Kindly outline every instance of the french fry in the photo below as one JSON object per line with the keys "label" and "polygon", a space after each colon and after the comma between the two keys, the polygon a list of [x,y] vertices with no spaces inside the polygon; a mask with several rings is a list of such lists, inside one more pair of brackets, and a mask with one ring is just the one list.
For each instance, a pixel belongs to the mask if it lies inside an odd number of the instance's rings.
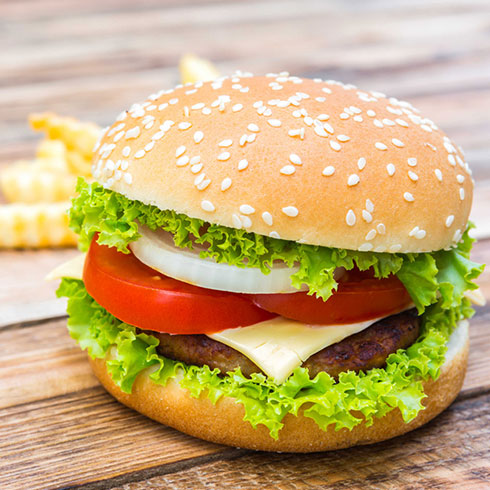
{"label": "french fry", "polygon": [[179,65],[182,83],[194,83],[198,81],[209,81],[219,77],[219,73],[216,67],[209,61],[198,57],[192,54],[187,54],[181,57]]}
{"label": "french fry", "polygon": [[33,162],[19,162],[9,166],[0,172],[0,188],[5,198],[8,202],[31,203],[66,201],[74,195],[76,184],[76,176],[63,171],[55,171],[50,168],[43,167],[43,160],[38,160]]}
{"label": "french fry", "polygon": [[58,140],[42,139],[37,148],[36,157],[38,166],[47,169],[69,172],[70,171],[67,163],[67,150],[65,145],[62,141]]}
{"label": "french fry", "polygon": [[100,129],[97,125],[87,122],[80,122],[73,118],[66,117],[62,117],[52,113],[42,113],[40,114],[31,114],[29,118],[31,126],[34,130],[40,130],[45,132],[49,140],[61,141],[66,146],[66,159],[68,167],[74,174],[88,176],[90,175],[92,155],[93,148],[100,134]]}
{"label": "french fry", "polygon": [[77,235],[68,228],[68,217],[66,212],[71,203],[67,201],[58,203],[24,204],[20,203],[0,205],[0,248],[36,248],[56,246],[71,246],[77,244]]}

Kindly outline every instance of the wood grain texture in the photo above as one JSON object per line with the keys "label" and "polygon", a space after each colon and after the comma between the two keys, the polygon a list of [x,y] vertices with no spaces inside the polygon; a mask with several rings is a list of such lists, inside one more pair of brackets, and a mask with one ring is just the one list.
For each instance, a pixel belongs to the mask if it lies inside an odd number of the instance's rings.
{"label": "wood grain texture", "polygon": [[[188,50],[216,61],[223,74],[240,68],[258,73],[286,70],[298,75],[334,78],[410,100],[464,147],[476,180],[474,219],[488,237],[490,204],[490,9],[489,0],[421,0],[326,2],[322,0],[141,0],[4,0],[0,1],[0,120],[0,166],[15,158],[31,156],[38,137],[27,126],[29,112],[51,110],[107,125],[120,111],[158,89],[178,84],[177,60]],[[75,250],[0,252],[0,489],[111,488],[123,489],[186,488],[368,489],[490,488],[489,422],[490,404],[490,305],[479,309],[472,323],[469,367],[462,393],[454,405],[429,425],[403,437],[373,446],[307,456],[256,453],[224,448],[193,439],[159,425],[114,402],[97,384],[84,355],[66,333],[63,302],[52,297],[57,283],[44,283],[44,274],[73,254]],[[490,263],[490,239],[476,244],[473,260]],[[490,270],[485,271],[480,282],[485,296],[490,300]]]}

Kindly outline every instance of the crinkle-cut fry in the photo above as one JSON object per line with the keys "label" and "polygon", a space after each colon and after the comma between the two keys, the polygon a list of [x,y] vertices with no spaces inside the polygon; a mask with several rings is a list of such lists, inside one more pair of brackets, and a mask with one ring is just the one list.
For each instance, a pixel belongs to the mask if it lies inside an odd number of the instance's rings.
{"label": "crinkle-cut fry", "polygon": [[194,83],[200,81],[208,81],[213,80],[219,77],[219,72],[215,66],[208,60],[199,57],[193,54],[187,54],[181,57],[179,65],[182,83]]}
{"label": "crinkle-cut fry", "polygon": [[59,140],[44,139],[39,142],[36,152],[36,154],[38,165],[46,169],[69,171],[69,168],[67,162],[67,150],[65,144]]}
{"label": "crinkle-cut fry", "polygon": [[68,172],[54,171],[44,167],[42,161],[37,160],[29,163],[21,162],[8,166],[0,171],[0,189],[8,202],[31,203],[65,201],[72,197],[75,193],[76,185],[76,177]]}
{"label": "crinkle-cut fry", "polygon": [[68,226],[68,217],[66,212],[70,205],[69,201],[55,203],[25,204],[20,203],[0,205],[0,248],[35,248],[61,246],[71,246],[77,244],[77,236]]}
{"label": "crinkle-cut fry", "polygon": [[100,127],[93,123],[89,122],[82,122],[70,117],[64,117],[51,113],[42,113],[38,114],[30,114],[29,119],[32,129],[44,131],[50,140],[58,140],[64,143],[67,151],[67,164],[74,173],[85,175],[90,175],[91,162],[93,149],[100,135],[101,131]]}

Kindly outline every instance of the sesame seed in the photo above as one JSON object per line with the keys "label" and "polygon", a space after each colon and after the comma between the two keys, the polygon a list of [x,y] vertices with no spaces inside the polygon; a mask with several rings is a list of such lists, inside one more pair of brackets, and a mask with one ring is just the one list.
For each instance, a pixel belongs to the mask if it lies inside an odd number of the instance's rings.
{"label": "sesame seed", "polygon": [[257,109],[258,108],[262,106],[263,106],[263,102],[261,101],[257,101],[253,103],[253,107]]}
{"label": "sesame seed", "polygon": [[374,110],[370,109],[365,113],[370,117],[374,117],[376,116],[376,112]]}
{"label": "sesame seed", "polygon": [[259,132],[259,128],[256,124],[252,123],[250,123],[247,127],[248,130],[252,132]]}
{"label": "sesame seed", "polygon": [[420,126],[424,131],[431,132],[433,131],[431,127],[425,124],[423,124]]}
{"label": "sesame seed", "polygon": [[275,231],[271,231],[269,234],[269,236],[273,238],[280,239],[280,235]]}
{"label": "sesame seed", "polygon": [[292,165],[286,165],[280,169],[280,173],[286,175],[292,175],[295,171],[295,167]]}
{"label": "sesame seed", "polygon": [[293,206],[287,206],[283,208],[282,207],[282,212],[286,215],[290,217],[296,217],[298,214],[299,213],[297,208]]}
{"label": "sesame seed", "polygon": [[227,177],[222,181],[221,186],[221,191],[225,191],[231,186],[232,182],[231,178]]}
{"label": "sesame seed", "polygon": [[400,244],[394,244],[389,247],[389,252],[394,253],[398,252],[400,249],[401,251],[402,245]]}
{"label": "sesame seed", "polygon": [[390,163],[386,166],[389,176],[393,176],[396,170],[395,165],[392,163]]}
{"label": "sesame seed", "polygon": [[337,139],[342,142],[346,142],[350,140],[350,137],[346,135],[339,135],[338,134]]}
{"label": "sesame seed", "polygon": [[405,120],[398,118],[394,120],[396,121],[395,122],[399,125],[403,127],[409,127],[409,125]]}
{"label": "sesame seed", "polygon": [[464,182],[465,178],[463,175],[459,174],[458,174],[456,178],[457,178],[457,182],[461,184]]}
{"label": "sesame seed", "polygon": [[383,223],[379,223],[376,227],[378,233],[382,235],[384,235],[386,231],[386,228],[384,224]]}
{"label": "sesame seed", "polygon": [[141,131],[139,127],[137,126],[136,126],[126,131],[125,140],[136,138],[139,136]]}
{"label": "sesame seed", "polygon": [[118,141],[124,136],[125,132],[126,131],[121,131],[115,135],[114,138],[114,142],[117,142]]}
{"label": "sesame seed", "polygon": [[408,192],[405,192],[403,195],[404,199],[408,202],[413,202],[415,200],[412,194]]}
{"label": "sesame seed", "polygon": [[272,226],[273,222],[273,220],[272,215],[268,212],[263,212],[262,214],[262,218],[265,223],[269,226]]}
{"label": "sesame seed", "polygon": [[237,214],[233,214],[232,217],[232,222],[235,227],[239,229],[242,228],[242,223],[239,216]]}
{"label": "sesame seed", "polygon": [[448,154],[448,162],[453,166],[457,165],[456,164],[456,160],[454,156],[455,155],[450,154],[449,156]]}
{"label": "sesame seed", "polygon": [[199,173],[202,169],[203,168],[203,164],[202,163],[198,163],[191,166],[191,172],[195,174]]}
{"label": "sesame seed", "polygon": [[125,157],[128,157],[131,151],[131,150],[129,146],[125,146],[122,151],[122,155]]}
{"label": "sesame seed", "polygon": [[390,119],[386,118],[385,117],[382,121],[383,124],[387,126],[394,126],[395,124],[395,122]]}
{"label": "sesame seed", "polygon": [[393,145],[397,147],[403,147],[406,145],[403,142],[396,138],[393,138],[392,141]]}
{"label": "sesame seed", "polygon": [[357,163],[359,170],[363,170],[366,165],[366,158],[362,157],[360,157]]}
{"label": "sesame seed", "polygon": [[181,130],[186,130],[188,129],[193,125],[189,122],[182,122],[178,124],[178,128]]}
{"label": "sesame seed", "polygon": [[454,215],[449,215],[446,220],[445,222],[445,226],[448,228],[453,224],[454,220]]}
{"label": "sesame seed", "polygon": [[403,112],[399,109],[394,108],[390,106],[387,106],[386,109],[393,114],[398,115],[403,115]]}
{"label": "sesame seed", "polygon": [[293,110],[292,116],[296,118],[300,118],[302,115],[300,110],[295,110],[294,112]]}
{"label": "sesame seed", "polygon": [[196,186],[198,189],[199,190],[203,190],[207,188],[211,182],[211,180],[209,179],[205,179],[207,180],[204,180],[199,184]]}
{"label": "sesame seed", "polygon": [[111,172],[115,170],[115,165],[113,161],[111,160],[107,160],[105,167],[107,170]]}
{"label": "sesame seed", "polygon": [[328,137],[328,135],[324,128],[320,126],[315,126],[314,128],[314,132],[319,136],[322,137]]}
{"label": "sesame seed", "polygon": [[370,199],[366,199],[366,208],[371,214],[374,210],[374,205]]}
{"label": "sesame seed", "polygon": [[341,113],[339,117],[341,118],[339,119],[345,120],[349,118],[350,117],[349,114],[348,114],[344,112],[345,113]]}
{"label": "sesame seed", "polygon": [[122,161],[121,164],[121,170],[125,171],[129,167],[129,163],[126,161]]}
{"label": "sesame seed", "polygon": [[231,139],[224,139],[226,140],[222,140],[218,145],[218,146],[223,147],[228,147],[232,146],[233,142]]}
{"label": "sesame seed", "polygon": [[334,134],[334,130],[332,126],[329,123],[325,122],[324,124],[323,122],[323,127],[328,133],[333,134]]}
{"label": "sesame seed", "polygon": [[362,211],[362,218],[368,223],[372,222],[373,219],[371,213],[369,211],[363,210]]}
{"label": "sesame seed", "polygon": [[151,151],[153,148],[155,144],[155,143],[156,142],[153,141],[149,142],[146,146],[145,144],[144,150],[147,152]]}
{"label": "sesame seed", "polygon": [[382,150],[383,151],[388,149],[388,148],[385,144],[380,142],[376,142],[375,145],[375,146],[378,150]]}
{"label": "sesame seed", "polygon": [[459,195],[461,200],[464,200],[465,197],[465,193],[464,188],[460,188],[459,191]]}
{"label": "sesame seed", "polygon": [[335,170],[336,169],[332,166],[326,166],[322,172],[322,175],[326,176],[330,176],[334,174]]}
{"label": "sesame seed", "polygon": [[190,114],[188,106],[184,106],[183,112],[185,117],[189,117],[190,115]]}
{"label": "sesame seed", "polygon": [[202,131],[196,131],[194,134],[194,139],[195,143],[200,143],[202,140],[204,136]]}
{"label": "sesame seed", "polygon": [[197,103],[191,106],[191,109],[195,110],[199,110],[203,108],[204,106],[205,108],[205,104],[201,102],[202,103]]}
{"label": "sesame seed", "polygon": [[123,177],[125,182],[129,185],[132,183],[132,175],[128,173],[125,173]]}
{"label": "sesame seed", "polygon": [[331,147],[334,151],[340,151],[342,147],[341,146],[338,142],[332,140],[331,139],[329,143]]}
{"label": "sesame seed", "polygon": [[413,237],[419,230],[419,228],[420,227],[416,226],[409,232],[409,236]]}
{"label": "sesame seed", "polygon": [[408,158],[408,160],[407,161],[409,166],[416,166],[417,164],[417,158],[411,157],[413,158]]}
{"label": "sesame seed", "polygon": [[453,235],[453,240],[454,242],[458,242],[460,239],[462,235],[461,231],[458,228]]}
{"label": "sesame seed", "polygon": [[168,107],[168,103],[163,103],[158,106],[158,110],[161,111]]}
{"label": "sesame seed", "polygon": [[443,178],[442,173],[440,169],[435,169],[434,172],[436,176],[436,177],[441,183]]}
{"label": "sesame seed", "polygon": [[242,204],[239,209],[242,214],[249,215],[255,213],[255,209],[251,206],[247,204]]}
{"label": "sesame seed", "polygon": [[426,235],[426,231],[424,230],[418,230],[414,235],[416,239],[423,239]]}
{"label": "sesame seed", "polygon": [[203,108],[201,112],[202,112],[203,115],[210,115],[212,112],[210,108],[204,107],[206,108]]}
{"label": "sesame seed", "polygon": [[138,159],[139,159],[145,156],[145,150],[141,149],[142,150],[138,150],[135,154],[134,157]]}
{"label": "sesame seed", "polygon": [[176,150],[175,156],[178,157],[179,157],[185,153],[186,149],[187,148],[183,145],[181,146],[179,146]]}
{"label": "sesame seed", "polygon": [[372,229],[366,234],[365,239],[367,241],[369,241],[374,239],[377,233],[378,232],[374,229]]}
{"label": "sesame seed", "polygon": [[359,176],[356,174],[351,174],[348,178],[347,186],[354,186],[358,184],[360,180]]}
{"label": "sesame seed", "polygon": [[411,171],[408,171],[408,175],[411,180],[415,182],[416,181],[418,180],[418,176],[415,172]]}
{"label": "sesame seed", "polygon": [[233,112],[237,112],[243,109],[243,105],[241,104],[236,104],[232,106],[232,110]]}
{"label": "sesame seed", "polygon": [[364,243],[359,247],[359,251],[367,251],[365,252],[372,250],[373,246],[371,243]]}
{"label": "sesame seed", "polygon": [[289,159],[293,164],[297,165],[301,165],[302,164],[302,160],[301,159],[297,154],[292,153],[289,155]]}
{"label": "sesame seed", "polygon": [[323,87],[322,90],[325,93],[330,94],[332,93],[331,89],[330,89],[327,87]]}
{"label": "sesame seed", "polygon": [[351,209],[349,209],[346,215],[346,222],[348,226],[354,226],[356,222],[356,216],[353,210]]}
{"label": "sesame seed", "polygon": [[313,123],[313,118],[309,116],[305,116],[303,121],[307,126],[311,126]]}
{"label": "sesame seed", "polygon": [[276,119],[270,119],[266,121],[269,122],[267,123],[273,127],[280,127],[282,124],[280,120]]}
{"label": "sesame seed", "polygon": [[244,146],[247,142],[248,140],[248,136],[247,134],[243,134],[240,138],[239,143],[240,146]]}
{"label": "sesame seed", "polygon": [[256,138],[256,134],[254,133],[247,136],[247,142],[250,143],[254,142]]}
{"label": "sesame seed", "polygon": [[248,161],[245,159],[243,159],[239,161],[238,166],[238,170],[240,171],[246,169],[248,166]]}
{"label": "sesame seed", "polygon": [[249,228],[252,226],[252,222],[250,218],[247,216],[240,215],[240,219],[242,223],[244,228]]}
{"label": "sesame seed", "polygon": [[184,155],[177,159],[176,164],[176,165],[180,167],[180,166],[184,166],[188,164],[190,160],[189,157]]}
{"label": "sesame seed", "polygon": [[173,98],[169,100],[169,104],[171,105],[175,105],[178,101],[178,98]]}
{"label": "sesame seed", "polygon": [[217,159],[221,161],[225,161],[229,159],[231,155],[229,152],[222,152],[222,153],[218,155]]}
{"label": "sesame seed", "polygon": [[190,164],[193,165],[194,165],[200,162],[201,158],[198,154],[197,156],[192,157],[190,160]]}
{"label": "sesame seed", "polygon": [[383,128],[384,126],[381,121],[377,120],[379,119],[374,119],[373,122],[374,125],[379,128]]}
{"label": "sesame seed", "polygon": [[321,114],[317,116],[317,119],[320,121],[327,121],[330,117],[329,115],[325,114]]}
{"label": "sesame seed", "polygon": [[208,200],[203,200],[201,203],[201,207],[204,211],[211,212],[215,211],[215,206]]}

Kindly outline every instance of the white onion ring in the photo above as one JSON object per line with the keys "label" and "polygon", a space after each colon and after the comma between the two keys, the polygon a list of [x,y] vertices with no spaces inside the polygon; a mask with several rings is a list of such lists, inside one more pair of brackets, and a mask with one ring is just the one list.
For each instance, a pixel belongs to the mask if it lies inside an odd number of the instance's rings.
{"label": "white onion ring", "polygon": [[[275,264],[268,275],[263,274],[259,268],[253,267],[239,267],[222,263],[217,263],[211,258],[199,258],[199,252],[206,248],[196,244],[192,250],[175,246],[171,233],[162,230],[152,231],[145,226],[139,225],[139,232],[142,236],[136,241],[131,243],[130,247],[135,256],[146,265],[168,276],[178,280],[205,288],[231,292],[253,294],[267,294],[299,292],[291,284],[290,276],[298,271],[298,266],[290,268],[282,262]],[[308,289],[305,285],[303,291]]]}

